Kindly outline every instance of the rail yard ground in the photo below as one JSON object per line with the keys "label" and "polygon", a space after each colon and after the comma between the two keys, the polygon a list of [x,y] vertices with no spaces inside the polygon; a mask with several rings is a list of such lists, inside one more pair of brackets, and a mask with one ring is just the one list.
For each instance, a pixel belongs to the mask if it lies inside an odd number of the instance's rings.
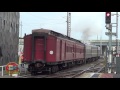
{"label": "rail yard ground", "polygon": [[103,58],[102,58],[98,60],[97,61],[86,64],[79,65],[71,68],[60,71],[54,74],[47,75],[45,74],[39,74],[35,76],[31,76],[30,74],[24,75],[25,74],[21,74],[18,78],[84,78],[85,77],[86,78],[90,78],[85,76],[83,77],[83,74],[85,73],[89,73],[87,72],[93,73],[97,72],[96,73],[104,72],[105,62]]}
{"label": "rail yard ground", "polygon": [[120,75],[111,74],[105,73],[105,60],[102,58],[99,59],[99,60],[86,64],[79,65],[68,69],[63,70],[53,74],[47,75],[49,74],[39,74],[35,76],[30,76],[32,75],[28,73],[26,74],[25,75],[24,70],[23,68],[23,73],[19,74],[17,77],[13,77],[6,74],[4,76],[0,76],[0,78],[120,78]]}
{"label": "rail yard ground", "polygon": [[[31,76],[31,74],[27,73],[26,75],[24,72],[24,68],[23,70],[23,74],[22,72],[19,76],[18,74],[18,77],[13,77],[6,74],[4,76],[0,76],[0,78],[84,78],[83,75],[83,74],[87,72],[88,73],[89,72],[93,72],[91,73],[95,72],[99,71],[99,72],[103,70],[104,68],[104,59],[102,58],[98,60],[97,61],[86,64],[84,64],[72,67],[72,68],[67,69],[57,72],[58,73],[47,75],[49,74],[45,75],[47,74],[39,74],[35,76]],[[84,74],[85,78],[88,78],[85,76]]]}

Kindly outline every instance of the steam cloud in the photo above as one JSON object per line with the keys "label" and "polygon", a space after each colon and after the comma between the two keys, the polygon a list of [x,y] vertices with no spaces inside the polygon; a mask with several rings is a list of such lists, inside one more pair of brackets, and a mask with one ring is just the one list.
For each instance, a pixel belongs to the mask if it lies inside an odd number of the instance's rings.
{"label": "steam cloud", "polygon": [[[79,33],[80,33],[80,35],[79,39],[85,42],[86,42],[92,38],[95,39],[97,39],[97,35],[99,37],[101,34],[102,29],[104,26],[104,21],[103,23],[104,17],[103,18],[104,14],[105,13],[97,12],[99,13],[94,12],[90,13],[91,12],[85,12],[87,13],[80,12],[82,13],[76,13],[76,15],[80,16],[74,20],[75,23],[72,30],[74,30],[74,32]],[[93,38],[94,37],[96,38]]]}
{"label": "steam cloud", "polygon": [[90,36],[91,38],[91,29],[89,28],[85,28],[82,32],[82,36],[81,37],[83,41],[88,41],[89,39]]}
{"label": "steam cloud", "polygon": [[83,13],[85,14],[81,13],[79,14],[80,18],[78,19],[77,17],[76,22],[76,24],[74,24],[73,28],[75,32],[77,32],[81,34],[81,36],[79,38],[81,37],[80,41],[81,40],[85,42],[88,42],[86,41],[90,40],[90,38],[96,39],[98,38],[96,37],[101,35],[101,32],[104,26],[103,20],[104,20],[102,16],[102,14],[98,13],[85,13],[87,14]]}

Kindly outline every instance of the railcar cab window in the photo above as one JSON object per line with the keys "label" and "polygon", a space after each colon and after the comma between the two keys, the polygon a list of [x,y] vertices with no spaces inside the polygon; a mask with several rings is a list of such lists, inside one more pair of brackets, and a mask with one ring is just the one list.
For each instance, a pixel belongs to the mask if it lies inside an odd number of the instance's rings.
{"label": "railcar cab window", "polygon": [[79,49],[80,55],[82,53],[81,49]]}
{"label": "railcar cab window", "polygon": [[66,52],[73,52],[73,47],[67,46],[66,47]]}

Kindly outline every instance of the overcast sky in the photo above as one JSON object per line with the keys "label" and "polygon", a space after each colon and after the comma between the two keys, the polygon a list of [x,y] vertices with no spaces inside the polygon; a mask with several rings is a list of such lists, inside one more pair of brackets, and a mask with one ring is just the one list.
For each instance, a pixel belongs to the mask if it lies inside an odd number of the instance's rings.
{"label": "overcast sky", "polygon": [[[104,40],[108,39],[108,36],[105,35],[105,31],[106,33],[107,31],[105,27],[105,12],[71,12],[71,37],[76,39],[83,40],[95,40],[99,39],[99,41],[101,36]],[[22,22],[22,36],[24,36],[24,33],[29,34],[30,34],[33,29],[37,29],[41,28],[50,29],[60,33],[67,34],[67,25],[66,20],[67,16],[67,12],[20,12],[20,22]],[[112,16],[112,23],[115,23],[116,17],[117,16]],[[113,26],[113,32],[115,32],[116,30],[115,26],[114,28]],[[21,35],[21,26],[20,28],[20,37]],[[119,33],[118,38],[119,38],[120,33]],[[119,30],[120,29],[120,27],[118,28]],[[115,37],[112,38],[115,39]],[[115,13],[117,12],[112,12]],[[118,29],[118,33],[119,31]]]}

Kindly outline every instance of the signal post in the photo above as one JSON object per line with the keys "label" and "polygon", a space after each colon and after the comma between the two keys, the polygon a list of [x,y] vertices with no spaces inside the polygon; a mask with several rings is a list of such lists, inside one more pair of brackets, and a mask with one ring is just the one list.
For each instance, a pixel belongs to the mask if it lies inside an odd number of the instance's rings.
{"label": "signal post", "polygon": [[108,29],[108,32],[104,33],[109,36],[109,45],[108,52],[107,65],[106,63],[107,67],[105,68],[107,68],[107,72],[110,73],[112,73],[112,57],[113,59],[112,54],[112,35],[116,35],[116,33],[112,33],[112,29],[111,18],[111,12],[107,12],[106,11],[105,16],[106,29]]}

